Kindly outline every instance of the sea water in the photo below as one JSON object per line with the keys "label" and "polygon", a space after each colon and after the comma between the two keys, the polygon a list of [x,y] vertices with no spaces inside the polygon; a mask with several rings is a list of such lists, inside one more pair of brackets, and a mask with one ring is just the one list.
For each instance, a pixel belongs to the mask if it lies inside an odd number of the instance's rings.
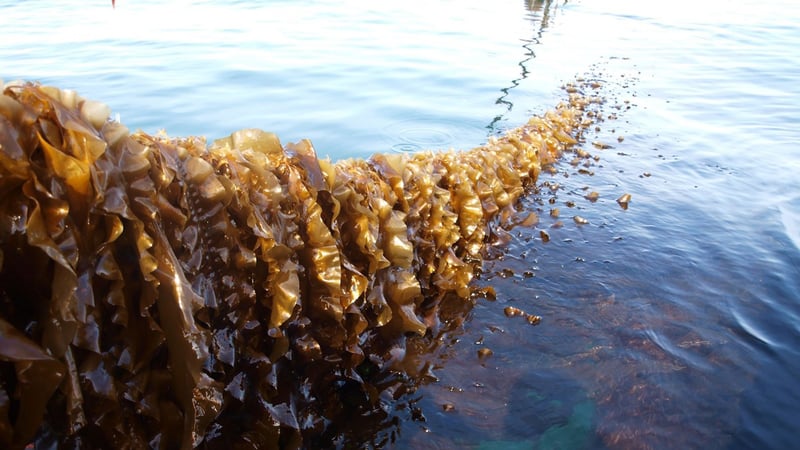
{"label": "sea water", "polygon": [[[800,415],[800,187],[799,115],[800,111],[800,7],[791,1],[694,2],[437,0],[385,3],[359,1],[255,2],[119,0],[114,8],[105,1],[0,1],[0,78],[38,80],[105,102],[132,129],[216,138],[250,126],[274,131],[286,142],[310,137],[322,158],[368,157],[371,153],[474,147],[566,98],[562,86],[579,76],[596,81],[607,102],[598,130],[589,130],[583,147],[597,157],[589,167],[563,160],[521,206],[540,215],[539,224],[512,230],[502,251],[486,262],[476,285],[494,287],[496,300],[481,300],[428,358],[430,372],[411,394],[399,401],[394,420],[370,431],[374,441],[405,448],[792,448]],[[502,314],[507,305],[543,316],[536,327]],[[626,210],[614,200],[625,193],[632,195]],[[477,355],[482,347],[493,350],[490,358]]]}

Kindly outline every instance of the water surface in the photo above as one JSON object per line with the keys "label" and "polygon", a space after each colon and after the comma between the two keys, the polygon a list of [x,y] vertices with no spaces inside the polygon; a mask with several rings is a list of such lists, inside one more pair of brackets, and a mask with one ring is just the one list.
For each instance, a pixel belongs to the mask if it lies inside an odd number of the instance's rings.
{"label": "water surface", "polygon": [[[481,300],[432,353],[423,354],[415,364],[428,365],[417,391],[398,400],[394,418],[369,431],[377,443],[385,439],[402,448],[792,448],[800,411],[800,198],[797,118],[800,111],[800,8],[793,2],[635,2],[630,0],[542,2],[433,1],[390,4],[360,1],[260,2],[158,2],[129,0],[112,9],[104,2],[0,2],[0,78],[41,80],[108,103],[127,126],[179,135],[223,136],[242,127],[259,127],[277,132],[285,142],[310,137],[323,157],[364,157],[376,151],[414,151],[425,148],[469,148],[551,106],[565,96],[559,87],[578,75],[600,81],[607,101],[599,131],[587,134],[584,148],[600,159],[587,167],[560,162],[557,174],[541,177],[545,185],[522,204],[541,216],[538,226],[514,228],[505,251],[486,263],[478,284],[496,288],[497,300]],[[509,304],[544,317],[536,328],[502,313]],[[633,196],[627,211],[614,201],[625,192]],[[602,151],[590,145],[593,140],[614,146]],[[595,203],[583,198],[591,190],[601,195]],[[576,213],[590,222],[583,226],[571,221]],[[492,349],[492,357],[478,358],[480,348]],[[552,207],[561,210],[559,219],[548,216]]]}

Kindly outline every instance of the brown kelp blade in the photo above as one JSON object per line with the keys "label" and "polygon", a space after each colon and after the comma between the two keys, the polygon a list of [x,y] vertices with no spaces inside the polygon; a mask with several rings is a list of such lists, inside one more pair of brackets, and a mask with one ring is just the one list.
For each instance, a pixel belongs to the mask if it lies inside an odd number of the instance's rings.
{"label": "brown kelp blade", "polygon": [[469,299],[471,281],[486,238],[487,222],[514,204],[543,168],[574,142],[585,102],[578,97],[473,150],[376,155],[367,160],[320,161],[309,140],[283,146],[273,133],[244,129],[208,145],[200,138],[173,139],[134,133],[108,118],[109,108],[68,91],[26,83],[4,85],[0,103],[0,364],[0,447],[21,447],[37,438],[86,447],[178,447],[244,445],[262,448],[324,445],[320,437],[348,413],[343,392],[353,389],[374,405],[383,388],[374,374],[391,370],[407,333],[425,335],[443,298]]}

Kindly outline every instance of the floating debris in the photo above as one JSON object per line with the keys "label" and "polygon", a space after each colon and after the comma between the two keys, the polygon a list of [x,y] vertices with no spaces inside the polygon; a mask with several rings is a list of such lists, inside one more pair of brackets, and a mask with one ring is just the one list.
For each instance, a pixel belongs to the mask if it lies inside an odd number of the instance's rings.
{"label": "floating debris", "polygon": [[512,269],[508,268],[503,268],[501,271],[497,272],[497,275],[504,279],[510,278],[515,276],[515,272]]}
{"label": "floating debris", "polygon": [[539,218],[537,214],[533,212],[531,212],[521,221],[519,223],[520,226],[527,227],[531,227],[537,225],[539,222]]}
{"label": "floating debris", "polygon": [[593,191],[583,197],[593,203],[597,201],[598,200],[600,195],[598,192],[594,191]]}
{"label": "floating debris", "polygon": [[504,311],[505,315],[510,318],[515,317],[524,317],[527,322],[532,325],[536,325],[540,323],[542,319],[541,317],[537,315],[529,314],[518,308],[511,306],[505,306]]}
{"label": "floating debris", "polygon": [[542,318],[541,316],[528,314],[530,315],[526,315],[526,319],[529,324],[533,325],[537,325],[541,322]]}
{"label": "floating debris", "polygon": [[629,209],[628,208],[629,203],[631,199],[631,195],[628,193],[626,193],[622,195],[616,200],[619,205],[625,210]]}
{"label": "floating debris", "polygon": [[613,148],[613,146],[609,144],[604,143],[599,141],[593,141],[592,144],[595,148],[604,150]]}
{"label": "floating debris", "polygon": [[506,306],[504,309],[504,314],[508,317],[512,317],[521,316],[525,314],[521,309],[511,306]]}
{"label": "floating debris", "polygon": [[550,235],[544,230],[540,230],[540,237],[544,243],[546,243],[550,241]]}
{"label": "floating debris", "polygon": [[491,349],[487,348],[482,348],[477,351],[477,352],[479,359],[483,360],[493,355],[493,351]]}
{"label": "floating debris", "polygon": [[573,220],[576,224],[580,225],[584,225],[589,224],[589,221],[581,216],[577,215],[576,214],[573,218]]}
{"label": "floating debris", "polygon": [[474,288],[472,294],[472,298],[483,298],[492,301],[496,300],[496,292],[493,286],[486,286],[484,287]]}

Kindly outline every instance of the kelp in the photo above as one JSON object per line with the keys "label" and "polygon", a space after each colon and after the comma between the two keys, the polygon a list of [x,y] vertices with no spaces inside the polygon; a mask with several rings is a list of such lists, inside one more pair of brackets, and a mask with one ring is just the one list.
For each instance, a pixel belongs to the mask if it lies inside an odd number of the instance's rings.
{"label": "kelp", "polygon": [[407,336],[430,333],[444,298],[470,301],[470,284],[488,239],[487,224],[498,216],[514,214],[514,202],[534,183],[541,170],[575,142],[576,133],[588,124],[581,115],[587,101],[575,93],[567,103],[473,150],[376,155],[366,160],[320,160],[309,140],[283,146],[274,134],[252,128],[210,143],[195,137],[176,139],[135,132],[109,119],[110,109],[68,91],[25,82],[5,85],[0,100],[0,447],[18,449],[32,442],[86,448],[198,447],[289,448],[330,445],[351,391],[370,404],[377,404],[384,388],[377,374],[395,371]]}

